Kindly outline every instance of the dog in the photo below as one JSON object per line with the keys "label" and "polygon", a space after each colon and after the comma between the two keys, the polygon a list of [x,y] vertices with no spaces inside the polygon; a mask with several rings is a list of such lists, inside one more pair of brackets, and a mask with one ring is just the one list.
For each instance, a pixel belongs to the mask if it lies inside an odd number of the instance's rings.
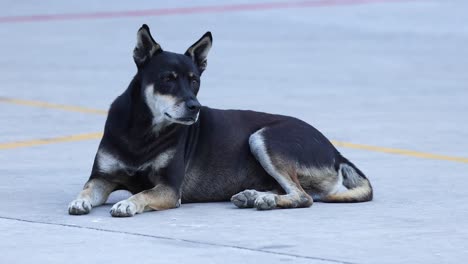
{"label": "dog", "polygon": [[113,191],[122,189],[132,192],[132,196],[113,205],[109,213],[114,217],[129,217],[146,211],[176,208],[183,203],[225,201],[231,200],[234,205],[240,208],[255,208],[261,210],[280,208],[297,208],[310,207],[314,200],[325,202],[363,202],[372,200],[373,192],[370,182],[356,166],[340,154],[326,137],[312,126],[296,118],[244,110],[219,110],[202,106],[196,98],[200,88],[200,78],[207,66],[207,56],[213,41],[211,33],[207,32],[183,54],[164,51],[151,35],[149,27],[145,24],[137,31],[137,42],[133,52],[133,58],[137,67],[137,73],[126,90],[112,103],[106,121],[104,133],[96,154],[90,177],[78,197],[69,204],[68,210],[70,215],[81,215],[89,213],[92,208],[102,205]]}

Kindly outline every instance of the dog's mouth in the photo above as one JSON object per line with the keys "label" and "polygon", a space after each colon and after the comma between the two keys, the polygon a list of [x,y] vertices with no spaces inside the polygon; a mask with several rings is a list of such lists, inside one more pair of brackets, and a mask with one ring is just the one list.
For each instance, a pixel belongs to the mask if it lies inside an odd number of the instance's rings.
{"label": "dog's mouth", "polygon": [[197,115],[194,117],[183,117],[175,118],[173,117],[168,113],[167,112],[163,114],[170,120],[171,120],[176,123],[184,124],[188,125],[192,124],[196,122],[198,118],[198,112]]}

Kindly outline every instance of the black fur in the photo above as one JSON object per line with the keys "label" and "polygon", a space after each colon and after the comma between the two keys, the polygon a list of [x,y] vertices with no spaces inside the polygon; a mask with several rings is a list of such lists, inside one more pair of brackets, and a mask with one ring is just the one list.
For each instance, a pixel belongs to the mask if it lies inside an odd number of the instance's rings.
{"label": "black fur", "polygon": [[[294,161],[304,166],[320,168],[325,167],[338,168],[340,163],[346,163],[353,167],[364,178],[363,173],[341,155],[324,135],[308,124],[295,118],[251,111],[231,110],[220,110],[197,106],[200,118],[190,126],[173,122],[158,129],[154,121],[154,116],[144,97],[145,90],[148,85],[154,84],[155,93],[162,95],[169,95],[181,104],[199,104],[196,98],[200,85],[200,77],[206,66],[206,51],[207,45],[211,46],[212,38],[208,32],[183,55],[160,50],[151,57],[137,62],[138,71],[126,91],[115,100],[110,108],[102,140],[98,149],[110,154],[127,166],[111,173],[103,172],[99,167],[99,159],[97,155],[90,178],[101,178],[117,184],[119,189],[126,189],[136,194],[162,183],[172,188],[181,195],[182,202],[228,201],[231,196],[246,189],[283,191],[279,185],[262,167],[251,152],[249,145],[249,137],[259,129],[266,128],[264,136],[268,141],[268,153],[279,153],[284,159]],[[175,149],[175,154],[166,167],[156,171],[150,168],[138,170],[141,165],[152,161],[160,154],[170,149]],[[136,56],[143,58],[149,54],[147,50],[139,49]],[[151,45],[146,42],[139,48],[150,49]],[[139,30],[149,30],[146,25]],[[199,41],[204,41],[203,45],[197,46]],[[152,42],[156,43],[149,34]]]}

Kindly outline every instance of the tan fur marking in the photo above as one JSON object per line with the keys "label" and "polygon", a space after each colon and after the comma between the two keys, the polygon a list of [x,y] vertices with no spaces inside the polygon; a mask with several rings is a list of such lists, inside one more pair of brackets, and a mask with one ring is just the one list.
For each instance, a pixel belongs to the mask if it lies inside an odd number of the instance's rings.
{"label": "tan fur marking", "polygon": [[289,193],[285,195],[279,195],[277,199],[277,205],[282,208],[301,207],[308,207],[313,204],[313,200],[304,190],[299,180],[295,164],[282,158],[282,157],[278,155],[273,155],[271,158],[276,167],[282,169],[278,169],[281,175],[292,187],[293,192]]}
{"label": "tan fur marking", "polygon": [[111,192],[115,190],[116,184],[110,182],[102,179],[90,179],[85,185],[83,189],[78,196],[77,199],[83,199],[87,200],[91,203],[93,207],[103,204],[107,199]]}
{"label": "tan fur marking", "polygon": [[271,194],[260,196],[255,201],[254,206],[258,209],[264,210],[271,209],[275,206],[286,208],[308,207],[312,205],[313,200],[303,189],[299,181],[296,171],[296,164],[286,159],[279,155],[270,155],[268,152],[264,142],[263,133],[266,128],[263,128],[251,135],[249,139],[249,144],[252,152],[265,170],[269,174],[279,183],[286,193],[286,195],[275,195]]}
{"label": "tan fur marking", "polygon": [[372,200],[373,192],[372,193],[372,188],[369,181],[366,179],[362,179],[359,186],[350,189],[344,192],[340,193],[327,195],[327,196],[323,198],[324,203],[325,202],[364,202]]}
{"label": "tan fur marking", "polygon": [[129,198],[128,200],[134,203],[137,207],[137,212],[140,213],[147,210],[164,210],[178,207],[180,205],[179,200],[179,195],[171,188],[167,186],[163,185],[158,185],[151,189],[143,191]]}
{"label": "tan fur marking", "polygon": [[79,194],[75,200],[71,201],[68,208],[69,214],[74,215],[80,215],[89,213],[93,207],[99,206],[105,202],[112,191],[114,191],[117,185],[106,180],[102,179],[90,179],[85,185],[83,189]]}
{"label": "tan fur marking", "polygon": [[307,193],[311,193],[318,197],[322,197],[331,194],[335,193],[337,185],[341,185],[342,181],[340,177],[338,172],[333,168],[324,167],[322,168],[317,168],[311,167],[311,168],[299,166],[297,169],[298,179],[301,185],[306,191]]}

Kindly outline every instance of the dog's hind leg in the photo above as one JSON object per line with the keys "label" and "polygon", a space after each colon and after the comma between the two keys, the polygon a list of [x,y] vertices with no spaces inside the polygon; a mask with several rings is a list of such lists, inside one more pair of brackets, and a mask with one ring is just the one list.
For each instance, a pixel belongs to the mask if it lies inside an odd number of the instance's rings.
{"label": "dog's hind leg", "polygon": [[121,201],[117,203],[112,207],[110,212],[113,217],[129,217],[134,215],[145,211],[156,210],[163,210],[168,209],[175,208],[180,206],[180,195],[171,187],[161,184],[160,184],[151,189],[146,190],[136,194],[125,200]]}
{"label": "dog's hind leg", "polygon": [[117,185],[106,180],[101,178],[91,178],[85,185],[83,189],[79,194],[77,198],[70,203],[68,209],[70,215],[79,215],[88,214],[92,208],[103,204],[107,199],[112,192],[116,189]]}
{"label": "dog's hind leg", "polygon": [[249,139],[250,150],[268,174],[272,176],[281,186],[287,194],[281,195],[270,193],[259,193],[253,203],[254,207],[261,210],[272,209],[276,207],[285,208],[291,208],[308,207],[312,205],[313,201],[311,197],[304,191],[299,182],[297,174],[297,166],[296,162],[283,156],[280,147],[275,145],[269,138],[265,137],[264,133],[265,129],[272,129],[270,128],[263,128],[251,135]]}

